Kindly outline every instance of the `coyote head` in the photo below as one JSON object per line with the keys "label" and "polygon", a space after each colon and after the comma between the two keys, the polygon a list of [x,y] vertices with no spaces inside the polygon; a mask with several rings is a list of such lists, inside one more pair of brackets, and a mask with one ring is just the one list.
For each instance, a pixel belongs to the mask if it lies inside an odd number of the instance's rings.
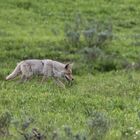
{"label": "coyote head", "polygon": [[70,81],[74,80],[72,74],[72,68],[73,64],[66,64],[65,66],[64,77],[69,81]]}

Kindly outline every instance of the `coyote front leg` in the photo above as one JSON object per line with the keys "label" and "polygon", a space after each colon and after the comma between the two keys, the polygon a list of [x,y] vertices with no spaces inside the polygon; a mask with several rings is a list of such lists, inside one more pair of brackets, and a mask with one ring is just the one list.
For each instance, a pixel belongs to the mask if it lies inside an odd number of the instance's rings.
{"label": "coyote front leg", "polygon": [[46,81],[48,77],[45,75],[44,75],[41,82],[42,83]]}
{"label": "coyote front leg", "polygon": [[57,85],[63,88],[65,88],[65,86],[58,78],[54,77],[54,79]]}

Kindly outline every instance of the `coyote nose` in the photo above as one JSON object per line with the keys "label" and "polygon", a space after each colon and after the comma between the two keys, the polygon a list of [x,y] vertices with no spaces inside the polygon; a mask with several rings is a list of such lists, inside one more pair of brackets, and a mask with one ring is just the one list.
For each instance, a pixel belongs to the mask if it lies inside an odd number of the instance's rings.
{"label": "coyote nose", "polygon": [[72,82],[74,80],[72,77]]}

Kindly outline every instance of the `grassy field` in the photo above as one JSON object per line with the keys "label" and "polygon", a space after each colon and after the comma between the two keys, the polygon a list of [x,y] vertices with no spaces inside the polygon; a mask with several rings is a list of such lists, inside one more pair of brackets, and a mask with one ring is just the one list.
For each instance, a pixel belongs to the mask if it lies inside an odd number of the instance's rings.
{"label": "grassy field", "polygon": [[[100,0],[96,1],[90,0],[28,0],[0,0],[0,115],[0,139],[8,140],[25,139],[28,133],[28,139],[30,140],[29,135],[33,135],[32,129],[36,128],[41,134],[46,131],[44,135],[48,138],[41,139],[54,140],[127,140],[140,139],[140,74],[139,70],[140,66],[140,27],[140,18],[139,20],[140,11],[139,0],[120,0],[116,1],[112,0]],[[57,60],[63,62],[74,62],[73,74],[75,79],[72,85],[66,85],[66,89],[62,89],[56,86],[51,79],[47,83],[41,84],[41,78],[35,78],[23,84],[19,84],[17,79],[10,81],[5,81],[5,77],[11,72],[20,60],[35,58],[43,59],[47,58]],[[86,29],[90,29],[98,25],[101,26],[111,25],[112,29],[111,31],[113,35],[112,39],[99,48],[91,47],[84,37],[82,33]],[[69,40],[68,31],[75,31],[80,34],[80,39],[76,43]],[[82,53],[86,49],[93,53]],[[25,129],[23,128],[24,124],[31,124]],[[131,63],[135,63],[135,67],[132,67]],[[94,60],[94,54],[97,58]],[[8,129],[10,134],[8,134]]]}

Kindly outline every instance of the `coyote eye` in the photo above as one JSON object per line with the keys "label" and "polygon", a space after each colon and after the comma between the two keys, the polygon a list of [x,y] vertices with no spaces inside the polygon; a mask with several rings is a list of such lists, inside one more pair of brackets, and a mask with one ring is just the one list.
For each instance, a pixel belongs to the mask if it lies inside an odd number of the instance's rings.
{"label": "coyote eye", "polygon": [[71,75],[71,73],[66,73],[67,75]]}

